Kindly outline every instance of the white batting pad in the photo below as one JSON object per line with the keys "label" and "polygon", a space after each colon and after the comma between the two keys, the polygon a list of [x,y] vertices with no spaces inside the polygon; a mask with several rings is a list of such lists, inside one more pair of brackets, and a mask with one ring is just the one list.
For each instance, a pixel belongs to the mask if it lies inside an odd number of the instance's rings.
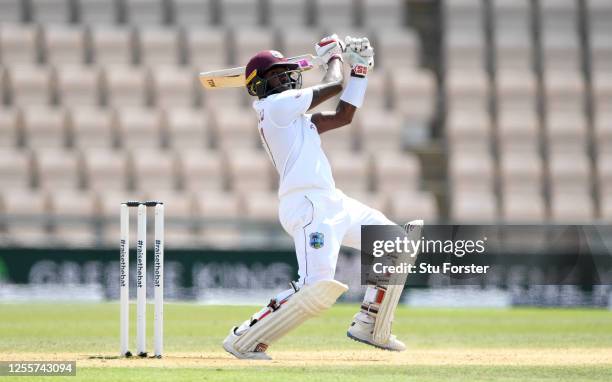
{"label": "white batting pad", "polygon": [[322,280],[311,285],[307,285],[303,287],[275,311],[254,325],[235,342],[235,348],[241,352],[251,352],[257,349],[265,349],[269,345],[310,318],[314,317],[331,307],[342,294],[348,290],[347,286],[335,280]]}
{"label": "white batting pad", "polygon": [[[373,340],[378,343],[383,344],[387,343],[391,335],[391,328],[394,317],[394,313],[399,302],[405,283],[407,275],[406,273],[393,274],[396,279],[391,279],[383,298],[380,304],[374,325],[373,334]],[[423,220],[414,220],[405,225],[408,239],[412,241],[420,240],[423,224]],[[411,260],[407,253],[403,253],[398,257],[399,263],[417,260],[415,255]]]}

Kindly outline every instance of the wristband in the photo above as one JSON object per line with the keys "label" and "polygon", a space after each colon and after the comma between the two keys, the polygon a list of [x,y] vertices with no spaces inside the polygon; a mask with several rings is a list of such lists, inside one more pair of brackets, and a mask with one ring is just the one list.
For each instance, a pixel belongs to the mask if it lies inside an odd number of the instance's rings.
{"label": "wristband", "polygon": [[355,77],[351,76],[339,100],[341,100],[350,104],[358,108],[360,108],[363,104],[367,87],[367,78]]}
{"label": "wristband", "polygon": [[342,62],[344,62],[342,55],[338,53],[336,53],[332,55],[328,61],[328,63],[331,62],[332,59],[337,58]]}

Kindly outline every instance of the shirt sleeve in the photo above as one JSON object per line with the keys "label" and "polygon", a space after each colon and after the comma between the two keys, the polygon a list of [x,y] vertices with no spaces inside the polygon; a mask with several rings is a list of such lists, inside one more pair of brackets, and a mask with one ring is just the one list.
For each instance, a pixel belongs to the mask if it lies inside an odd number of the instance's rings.
{"label": "shirt sleeve", "polygon": [[309,109],[312,102],[313,94],[312,88],[308,88],[304,89],[295,89],[285,91],[277,95],[271,103],[268,110],[269,117],[273,123],[279,127],[285,127]]}

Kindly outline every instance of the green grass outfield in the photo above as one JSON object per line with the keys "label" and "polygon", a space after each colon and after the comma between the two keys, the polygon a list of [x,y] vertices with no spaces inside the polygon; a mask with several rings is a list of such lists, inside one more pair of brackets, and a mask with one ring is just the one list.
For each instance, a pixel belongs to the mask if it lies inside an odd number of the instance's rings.
{"label": "green grass outfield", "polygon": [[[516,309],[504,310],[482,309],[419,309],[399,308],[393,330],[410,348],[404,353],[394,353],[377,350],[346,339],[345,332],[357,305],[338,305],[319,318],[309,321],[268,350],[274,362],[237,361],[220,349],[220,344],[231,326],[242,321],[256,311],[254,307],[226,307],[168,303],[165,307],[165,355],[163,359],[114,359],[118,352],[119,311],[117,303],[94,304],[0,304],[0,360],[77,360],[77,377],[54,377],[52,381],[190,381],[398,381],[612,381],[612,312],[603,310]],[[152,348],[152,318],[148,323],[148,346]],[[131,344],[135,343],[134,311],[132,312]],[[46,378],[21,377],[18,381],[50,379]],[[149,318],[154,309],[149,306]]]}

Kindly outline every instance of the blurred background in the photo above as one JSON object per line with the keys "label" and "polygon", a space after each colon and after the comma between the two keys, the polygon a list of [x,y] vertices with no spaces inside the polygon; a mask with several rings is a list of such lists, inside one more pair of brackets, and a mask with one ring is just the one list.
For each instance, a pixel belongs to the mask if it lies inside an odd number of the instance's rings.
{"label": "blurred background", "polygon": [[[338,184],[346,193],[382,211],[399,223],[422,217],[427,223],[604,224],[612,221],[612,2],[605,0],[0,0],[0,300],[65,298],[104,299],[118,296],[119,203],[131,199],[156,199],[166,203],[167,297],[227,303],[227,292],[246,298],[249,292],[281,288],[296,275],[291,239],[279,226],[277,216],[276,175],[259,143],[250,99],[243,88],[204,92],[197,79],[198,72],[244,65],[257,50],[277,49],[290,56],[314,52],[313,45],[325,34],[368,36],[376,50],[376,68],[370,75],[366,101],[352,125],[321,136]],[[567,300],[531,298],[495,290],[492,299],[476,298],[493,304],[580,305],[608,305],[609,287]],[[359,286],[359,258],[352,251],[342,251],[337,278]],[[303,75],[306,87],[319,81],[323,74],[315,69]]]}

